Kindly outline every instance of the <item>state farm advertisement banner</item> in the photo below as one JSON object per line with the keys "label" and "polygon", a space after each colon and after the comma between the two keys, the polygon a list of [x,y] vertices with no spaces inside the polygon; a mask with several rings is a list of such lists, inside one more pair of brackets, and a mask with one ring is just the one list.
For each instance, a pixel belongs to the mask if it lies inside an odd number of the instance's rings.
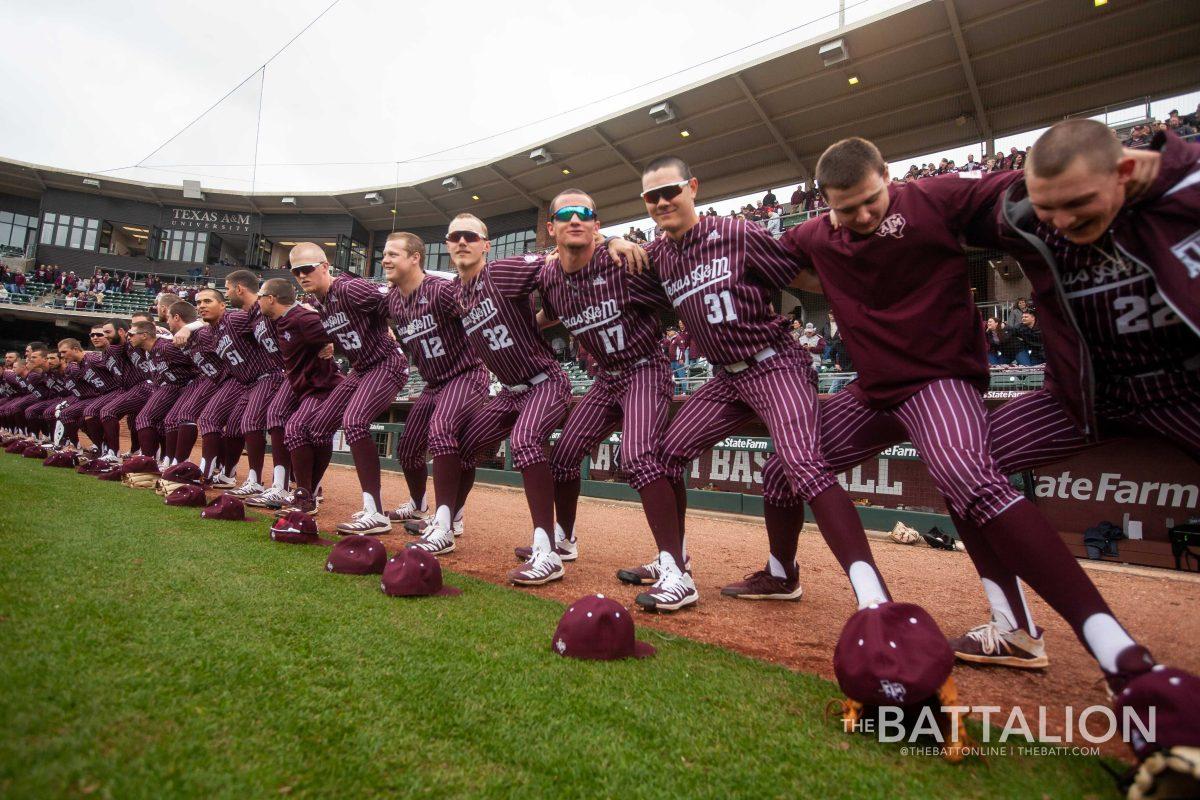
{"label": "state farm advertisement banner", "polygon": [[[1076,552],[1083,556],[1082,532],[1106,519],[1121,527],[1131,539],[1120,542],[1120,561],[1173,567],[1167,529],[1200,512],[1200,465],[1162,441],[1125,439],[1110,442],[1033,474],[1032,492],[1036,502]],[[946,513],[945,504],[911,444],[892,446],[878,457],[837,477],[852,498],[867,500],[873,506]],[[690,488],[762,495],[762,467],[771,449],[770,439],[732,436],[694,461],[688,474]],[[618,477],[620,433],[616,433],[594,451],[589,462],[590,477],[601,481]]]}

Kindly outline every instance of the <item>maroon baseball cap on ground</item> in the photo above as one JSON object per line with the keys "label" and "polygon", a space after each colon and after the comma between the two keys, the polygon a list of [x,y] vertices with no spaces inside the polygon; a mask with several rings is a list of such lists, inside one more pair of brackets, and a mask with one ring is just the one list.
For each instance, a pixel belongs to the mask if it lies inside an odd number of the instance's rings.
{"label": "maroon baseball cap on ground", "polygon": [[155,458],[151,456],[139,455],[131,458],[122,464],[121,471],[123,475],[139,473],[148,473],[157,475],[159,472],[158,464]]}
{"label": "maroon baseball cap on ground", "polygon": [[98,468],[93,474],[100,480],[105,481],[121,481],[123,476],[119,465],[114,463],[109,462]]}
{"label": "maroon baseball cap on ground", "polygon": [[29,443],[20,439],[15,439],[5,446],[5,452],[16,454],[23,452],[26,447]]}
{"label": "maroon baseball cap on ground", "polygon": [[43,462],[43,466],[58,467],[75,467],[79,459],[74,452],[69,451],[61,451],[50,454]]}
{"label": "maroon baseball cap on ground", "polygon": [[243,501],[237,498],[226,494],[219,497],[203,509],[201,513],[201,518],[235,521],[242,521],[246,519]]}
{"label": "maroon baseball cap on ground", "polygon": [[353,535],[342,539],[335,544],[329,554],[325,568],[330,572],[359,575],[372,574],[382,574],[387,560],[386,548],[375,538],[369,536]]}
{"label": "maroon baseball cap on ground", "polygon": [[330,545],[329,541],[321,538],[315,521],[312,517],[301,511],[293,511],[275,520],[270,530],[270,540],[280,543]]}
{"label": "maroon baseball cap on ground", "polygon": [[[1184,671],[1157,664],[1146,672],[1132,679],[1113,699],[1118,718],[1125,720],[1127,708],[1154,734],[1154,741],[1146,741],[1136,723],[1131,724],[1131,745],[1140,760],[1158,750],[1178,746],[1200,746],[1200,678]],[[1154,718],[1154,726],[1150,726],[1150,718]]]}
{"label": "maroon baseball cap on ground", "polygon": [[834,670],[840,687],[847,697],[865,705],[882,706],[904,706],[917,705],[934,696],[950,676],[955,657],[945,637],[929,614],[919,606],[911,603],[875,602],[857,612],[845,624],[834,653]]}
{"label": "maroon baseball cap on ground", "polygon": [[44,447],[36,443],[27,444],[22,455],[27,458],[34,458],[43,459],[47,456],[48,452]]}
{"label": "maroon baseball cap on ground", "polygon": [[84,474],[89,475],[94,474],[97,468],[99,460],[94,458],[80,465],[76,469],[77,474]]}
{"label": "maroon baseball cap on ground", "polygon": [[561,617],[551,642],[551,649],[561,656],[592,660],[610,660],[631,657],[643,658],[655,655],[656,649],[651,645],[636,639],[632,615],[619,602],[600,594],[586,596],[569,605]]}
{"label": "maroon baseball cap on ground", "polygon": [[440,564],[436,556],[414,548],[403,548],[393,557],[387,561],[382,574],[381,589],[386,595],[407,597],[436,595],[443,596],[462,594],[460,589],[444,585]]}
{"label": "maroon baseball cap on ground", "polygon": [[185,461],[168,468],[163,472],[161,477],[167,481],[179,483],[198,483],[202,476],[199,466],[189,461]]}
{"label": "maroon baseball cap on ground", "polygon": [[204,507],[207,502],[205,491],[202,487],[191,484],[185,484],[171,491],[166,497],[164,501],[166,505],[190,507]]}

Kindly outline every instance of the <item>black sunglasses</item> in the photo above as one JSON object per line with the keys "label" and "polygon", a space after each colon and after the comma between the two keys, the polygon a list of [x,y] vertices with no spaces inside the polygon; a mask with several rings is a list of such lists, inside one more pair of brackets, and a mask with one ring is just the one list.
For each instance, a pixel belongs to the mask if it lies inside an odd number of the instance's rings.
{"label": "black sunglasses", "polygon": [[459,230],[450,232],[446,235],[445,240],[450,243],[457,243],[464,240],[472,244],[480,241],[483,237],[472,231]]}
{"label": "black sunglasses", "polygon": [[312,273],[321,263],[312,263],[310,264],[304,264],[293,267],[290,270],[293,275],[302,276]]}
{"label": "black sunglasses", "polygon": [[573,217],[578,216],[581,222],[592,222],[596,217],[596,212],[592,209],[588,207],[580,205],[571,205],[560,208],[551,215],[553,220],[563,223],[569,223]]}
{"label": "black sunglasses", "polygon": [[646,203],[651,204],[657,204],[661,198],[669,201],[681,194],[683,188],[689,184],[689,180],[682,181],[658,187],[645,191],[641,195]]}

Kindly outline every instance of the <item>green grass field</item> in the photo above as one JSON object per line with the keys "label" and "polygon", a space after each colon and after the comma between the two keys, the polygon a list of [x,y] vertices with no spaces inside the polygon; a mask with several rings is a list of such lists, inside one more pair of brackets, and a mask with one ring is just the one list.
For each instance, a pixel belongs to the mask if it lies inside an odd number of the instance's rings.
{"label": "green grass field", "polygon": [[1011,757],[956,766],[900,754],[899,747],[845,734],[822,714],[837,686],[723,650],[642,630],[639,635],[660,648],[653,660],[595,663],[562,659],[550,651],[549,640],[563,607],[532,595],[447,573],[448,582],[465,589],[461,597],[402,600],[381,595],[377,578],[325,574],[324,549],[270,543],[265,522],[233,523],[201,520],[196,509],[167,508],[157,496],[0,453],[0,797],[334,797],[407,796],[1002,798],[1113,796],[1112,784],[1095,760]]}

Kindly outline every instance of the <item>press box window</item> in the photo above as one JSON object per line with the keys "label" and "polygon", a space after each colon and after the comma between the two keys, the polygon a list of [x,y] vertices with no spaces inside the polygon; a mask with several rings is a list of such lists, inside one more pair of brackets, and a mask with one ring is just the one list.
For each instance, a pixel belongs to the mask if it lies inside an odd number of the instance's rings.
{"label": "press box window", "polygon": [[41,244],[75,249],[96,250],[100,225],[100,220],[47,212],[43,217],[43,224],[40,240]]}
{"label": "press box window", "polygon": [[205,232],[190,231],[170,229],[162,231],[158,258],[162,260],[179,262],[202,263],[206,262],[209,235]]}
{"label": "press box window", "polygon": [[34,242],[38,218],[0,210],[0,252],[9,255],[18,255],[24,252],[27,245]]}

